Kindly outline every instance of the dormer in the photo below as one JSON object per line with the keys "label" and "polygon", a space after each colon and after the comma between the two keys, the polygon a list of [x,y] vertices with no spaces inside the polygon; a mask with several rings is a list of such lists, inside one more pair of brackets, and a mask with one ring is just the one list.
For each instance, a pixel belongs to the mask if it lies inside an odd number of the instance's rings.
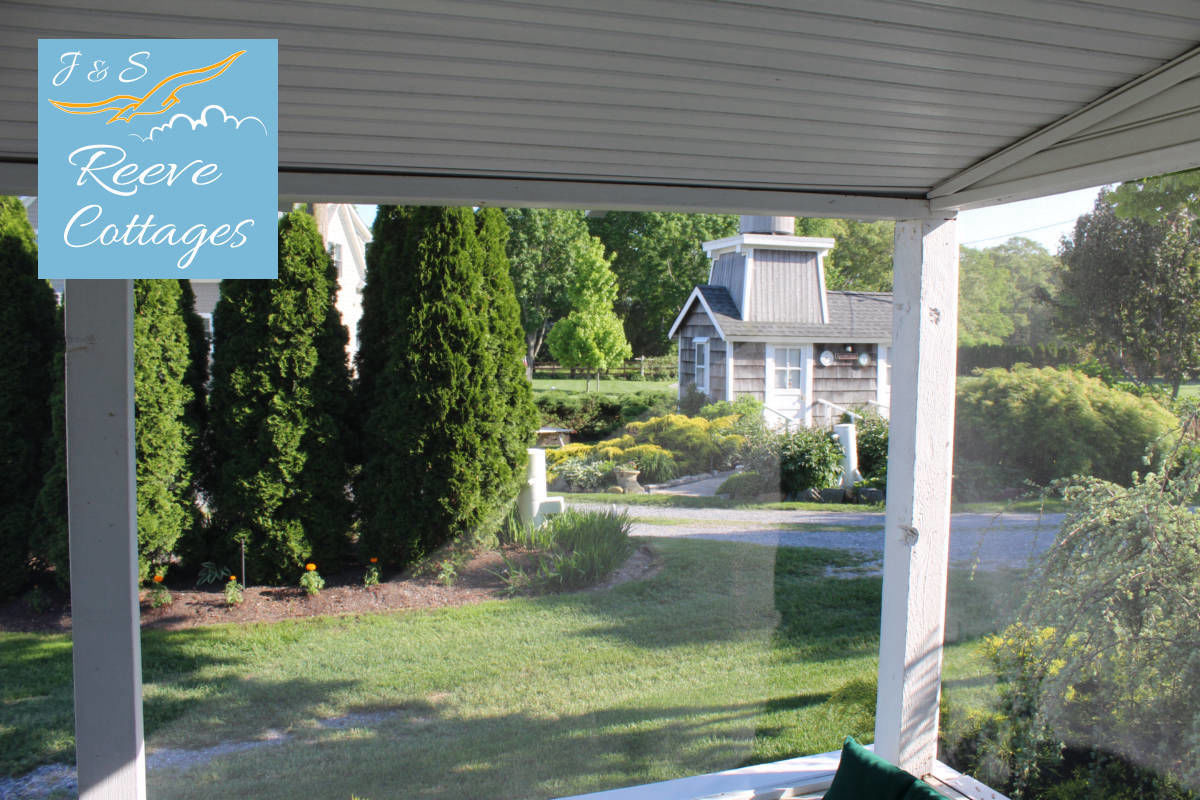
{"label": "dormer", "polygon": [[824,324],[830,322],[823,263],[825,255],[834,247],[834,239],[792,236],[796,218],[788,216],[764,216],[742,215],[738,235],[703,243],[702,247],[712,261],[708,284],[726,288],[738,310],[739,318],[744,321],[813,323]]}

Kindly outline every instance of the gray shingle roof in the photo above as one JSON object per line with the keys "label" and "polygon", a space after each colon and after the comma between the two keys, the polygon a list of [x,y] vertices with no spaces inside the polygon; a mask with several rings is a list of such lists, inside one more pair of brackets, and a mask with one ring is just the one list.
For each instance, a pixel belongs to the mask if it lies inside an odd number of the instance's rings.
{"label": "gray shingle roof", "polygon": [[744,321],[729,291],[724,286],[700,285],[699,290],[726,336],[734,338],[780,336],[778,337],[843,342],[886,340],[890,342],[892,330],[892,294],[884,292],[861,292],[827,291],[827,297],[830,320],[829,324],[759,321]]}

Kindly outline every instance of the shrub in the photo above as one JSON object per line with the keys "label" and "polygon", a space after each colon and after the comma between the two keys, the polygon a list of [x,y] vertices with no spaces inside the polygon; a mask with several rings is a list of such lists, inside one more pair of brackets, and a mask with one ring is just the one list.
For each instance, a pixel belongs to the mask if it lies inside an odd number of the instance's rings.
{"label": "shrub", "polygon": [[592,461],[581,458],[572,458],[561,462],[556,466],[555,475],[567,484],[567,491],[580,492],[595,492],[613,483],[613,461]]}
{"label": "shrub", "polygon": [[583,587],[603,579],[627,559],[633,547],[628,534],[632,524],[626,513],[569,511],[553,516],[540,528],[527,528],[518,534],[517,543],[539,551],[533,566],[527,570],[506,559],[507,570],[506,581],[510,591],[559,591]]}
{"label": "shrub", "polygon": [[[34,509],[46,469],[53,459],[56,446],[52,434],[51,397],[62,377],[62,364],[59,360],[57,377],[53,371],[56,354],[62,347],[61,319],[56,319],[56,300],[48,283],[37,278],[37,255],[36,240],[22,203],[17,197],[0,197],[0,274],[5,288],[0,304],[0,331],[7,351],[0,363],[0,464],[4,464],[4,478],[0,483],[0,597],[17,594],[24,586],[29,572],[31,550],[30,533],[40,521]],[[65,524],[60,532],[65,556]]]}
{"label": "shrub", "polygon": [[889,432],[888,421],[877,414],[867,413],[856,424],[858,468],[864,478],[873,482],[877,485],[886,485]]}
{"label": "shrub", "polygon": [[631,423],[625,428],[636,442],[655,444],[672,453],[682,474],[692,474],[711,470],[726,461],[726,455],[712,435],[713,423],[699,417],[687,417],[676,413],[642,422]]}
{"label": "shrub", "polygon": [[1101,381],[1072,371],[1019,365],[1012,370],[989,369],[958,381],[955,451],[959,459],[1004,468],[1041,485],[1072,474],[1089,475],[1126,485],[1134,471],[1155,470],[1158,458],[1150,452],[1175,426],[1175,418],[1156,402],[1104,385]]}
{"label": "shrub", "polygon": [[694,416],[699,414],[701,408],[709,404],[710,400],[709,396],[695,386],[695,384],[688,384],[683,394],[679,397],[678,404],[679,413],[688,416]]}
{"label": "shrub", "polygon": [[674,456],[668,451],[656,445],[650,444],[632,446],[624,451],[623,458],[633,462],[640,471],[639,481],[643,483],[661,483],[677,477],[678,472]]}
{"label": "shrub", "polygon": [[[336,274],[312,217],[297,210],[279,220],[279,279],[223,281],[214,319],[213,377],[209,408],[215,469],[213,539],[206,543],[209,557],[220,562],[233,558],[237,541],[245,543],[248,572],[258,580],[285,581],[309,554],[334,567],[348,552],[352,508],[346,490],[349,477],[346,453],[349,382],[345,352],[346,334],[335,306]],[[193,547],[193,553],[203,554],[205,547]]]}
{"label": "shrub", "polygon": [[178,280],[136,280],[133,287],[135,307],[134,328],[135,437],[136,451],[138,560],[140,577],[145,580],[156,565],[167,563],[179,538],[191,527],[194,504],[193,481],[190,469],[195,432],[188,425],[186,413],[193,404],[193,392],[184,379],[190,369],[190,348],[181,301],[182,291]]}
{"label": "shrub", "polygon": [[772,475],[764,475],[754,471],[742,471],[729,476],[720,486],[715,493],[727,495],[734,499],[752,499],[758,496],[769,492],[778,491],[779,486],[777,473],[772,481]]}
{"label": "shrub", "polygon": [[802,428],[788,433],[780,434],[779,459],[780,489],[786,495],[791,497],[809,489],[828,488],[836,483],[841,467],[843,454],[841,448],[827,430]]}
{"label": "shrub", "polygon": [[237,581],[236,576],[230,575],[224,586],[224,598],[227,605],[231,607],[242,604],[244,597],[244,586]]}
{"label": "shrub", "polygon": [[541,424],[545,426],[565,427],[576,431],[577,440],[596,441],[609,435],[625,424],[654,413],[667,413],[675,407],[671,390],[647,390],[641,392],[625,394],[573,393],[558,391],[544,392],[536,395],[534,401],[540,414]]}
{"label": "shrub", "polygon": [[377,557],[371,557],[367,566],[364,572],[363,583],[365,587],[369,588],[380,585],[381,575]]}
{"label": "shrub", "polygon": [[524,344],[514,323],[511,280],[500,274],[503,220],[490,213],[477,218],[471,208],[381,206],[375,220],[360,325],[358,404],[363,418],[364,440],[370,444],[354,489],[359,505],[361,544],[387,562],[407,563],[436,551],[445,544],[498,528],[525,459],[524,447],[535,426],[513,368]]}
{"label": "shrub", "polygon": [[305,570],[301,576],[299,583],[300,587],[311,597],[316,597],[325,586],[325,581],[319,573],[314,563],[309,562],[305,566]]}
{"label": "shrub", "polygon": [[[1200,783],[1200,660],[1197,656],[1200,622],[1195,610],[1200,604],[1200,514],[1189,506],[1200,485],[1195,469],[1182,469],[1171,478],[1153,474],[1135,478],[1127,489],[1095,478],[1076,478],[1057,483],[1069,508],[1057,538],[1036,569],[1031,592],[1015,623],[991,643],[1002,686],[1001,720],[993,750],[1005,755],[1019,795],[1042,797],[1048,774],[1070,778],[1072,771],[1061,744],[1087,756],[1087,761],[1123,772],[1130,763],[1158,774],[1149,779],[1161,785],[1181,782],[1195,789]],[[1150,790],[1138,796],[1167,797],[1167,793]],[[1090,796],[1124,796],[1100,792]]]}

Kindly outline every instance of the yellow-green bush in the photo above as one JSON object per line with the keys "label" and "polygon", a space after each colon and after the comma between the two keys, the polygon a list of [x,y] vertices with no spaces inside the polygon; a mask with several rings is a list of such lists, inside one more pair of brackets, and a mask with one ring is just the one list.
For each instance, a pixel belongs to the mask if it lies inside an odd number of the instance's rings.
{"label": "yellow-green bush", "polygon": [[620,463],[627,460],[624,450],[605,441],[597,444],[591,452],[593,458],[612,461]]}
{"label": "yellow-green bush", "polygon": [[642,444],[627,449],[624,453],[624,461],[631,461],[636,464],[641,473],[640,480],[644,483],[661,483],[672,479],[678,475],[678,467],[672,453],[663,448],[653,444]]}
{"label": "yellow-green bush", "polygon": [[725,415],[711,420],[677,414],[669,414],[640,422],[629,423],[622,435],[592,445],[577,443],[547,450],[547,464],[551,479],[558,473],[557,467],[569,459],[586,461],[633,462],[642,473],[641,480],[646,483],[659,483],[684,474],[691,474],[732,466],[746,446],[748,440],[739,427],[740,414]]}
{"label": "yellow-green bush", "polygon": [[586,458],[590,456],[593,446],[581,443],[572,443],[556,448],[550,448],[546,450],[546,460],[548,468],[550,468],[569,458]]}

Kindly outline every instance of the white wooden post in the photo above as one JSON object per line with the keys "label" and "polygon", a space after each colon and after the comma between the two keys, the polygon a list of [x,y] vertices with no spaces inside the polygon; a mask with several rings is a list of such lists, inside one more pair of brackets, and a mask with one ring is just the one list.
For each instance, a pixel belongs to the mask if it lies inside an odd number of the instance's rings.
{"label": "white wooden post", "polygon": [[936,218],[898,222],[895,232],[893,356],[880,656],[874,752],[919,776],[929,773],[936,757],[947,578],[954,409],[958,275],[958,251],[954,219]]}
{"label": "white wooden post", "polygon": [[136,488],[134,463],[133,390],[133,294],[130,280],[67,280],[65,298],[66,330],[66,424],[76,746],[79,789],[81,800],[146,800],[144,755],[136,534]]}

